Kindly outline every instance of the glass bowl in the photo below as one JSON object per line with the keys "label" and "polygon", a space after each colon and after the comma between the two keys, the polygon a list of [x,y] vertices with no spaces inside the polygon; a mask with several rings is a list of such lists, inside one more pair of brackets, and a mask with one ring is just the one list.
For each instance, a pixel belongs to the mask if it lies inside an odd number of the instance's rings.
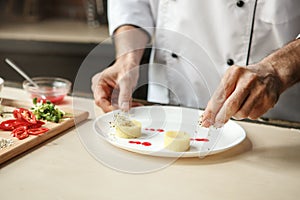
{"label": "glass bowl", "polygon": [[38,102],[42,101],[44,102],[49,101],[55,104],[57,104],[61,103],[66,95],[67,95],[71,88],[71,82],[65,79],[56,77],[35,77],[31,79],[40,87],[35,87],[33,84],[26,80],[23,82],[23,86],[24,90],[30,94],[32,99],[37,97]]}

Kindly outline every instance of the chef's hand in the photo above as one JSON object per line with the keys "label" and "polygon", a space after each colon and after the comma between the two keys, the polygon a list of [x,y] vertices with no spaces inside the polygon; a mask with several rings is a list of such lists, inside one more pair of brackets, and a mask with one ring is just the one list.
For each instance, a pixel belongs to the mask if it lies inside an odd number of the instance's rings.
{"label": "chef's hand", "polygon": [[202,117],[202,126],[207,127],[214,125],[215,127],[219,127],[226,123],[232,116],[237,119],[242,119],[247,118],[252,119],[256,119],[262,115],[275,105],[281,93],[289,87],[300,81],[300,40],[296,40],[267,57],[257,64],[244,67],[236,66],[232,66],[228,69],[223,77],[219,86],[208,103],[206,108]]}
{"label": "chef's hand", "polygon": [[135,87],[137,83],[139,75],[139,64],[143,55],[144,49],[146,45],[149,40],[149,36],[143,30],[133,26],[129,25],[125,25],[117,29],[114,34],[114,41],[116,52],[116,61],[114,64],[103,71],[93,76],[92,81],[92,89],[94,96],[95,102],[98,106],[102,108],[104,112],[108,112],[119,108],[124,111],[128,111],[131,106],[137,106],[142,104],[136,103],[132,103],[132,94]]}
{"label": "chef's hand", "polygon": [[[92,88],[94,96],[95,102],[98,106],[102,108],[104,112],[108,112],[119,108],[127,112],[132,105],[132,94],[137,82],[139,74],[139,67],[131,62],[124,59],[118,59],[114,64],[103,71],[93,76],[92,81]],[[133,106],[137,106],[137,104],[133,104]]]}
{"label": "chef's hand", "polygon": [[237,119],[243,119],[245,118],[256,119],[274,106],[278,99],[281,91],[282,85],[281,81],[275,74],[270,72],[267,70],[263,72],[259,72],[255,69],[263,66],[249,66],[247,67],[231,66],[226,72],[221,81],[221,83],[210,100],[204,113],[202,120],[202,126],[207,127],[214,125],[219,127],[226,123],[232,116]]}

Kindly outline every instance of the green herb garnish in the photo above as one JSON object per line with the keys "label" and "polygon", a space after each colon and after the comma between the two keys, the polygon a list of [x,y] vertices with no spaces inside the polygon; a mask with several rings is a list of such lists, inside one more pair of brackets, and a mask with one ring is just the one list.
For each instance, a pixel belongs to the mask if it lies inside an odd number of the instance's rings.
{"label": "green herb garnish", "polygon": [[41,120],[45,120],[57,123],[64,117],[65,113],[65,112],[56,107],[54,104],[49,101],[46,101],[44,104],[41,100],[41,102],[37,102],[37,98],[34,98],[33,101],[34,106],[32,109],[33,114],[35,115],[36,119]]}

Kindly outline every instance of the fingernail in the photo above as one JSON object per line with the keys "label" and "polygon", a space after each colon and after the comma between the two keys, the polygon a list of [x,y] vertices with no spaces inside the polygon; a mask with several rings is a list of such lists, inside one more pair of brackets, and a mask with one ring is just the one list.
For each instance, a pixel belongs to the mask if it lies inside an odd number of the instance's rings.
{"label": "fingernail", "polygon": [[241,120],[245,119],[245,117],[233,116],[231,117],[236,120]]}
{"label": "fingernail", "polygon": [[225,124],[223,123],[218,121],[216,122],[215,122],[213,126],[216,128],[220,128]]}
{"label": "fingernail", "polygon": [[123,111],[129,111],[129,102],[122,102],[121,104],[121,108],[119,108]]}
{"label": "fingernail", "polygon": [[207,128],[212,124],[208,121],[210,120],[205,120],[203,121],[202,122],[201,126]]}

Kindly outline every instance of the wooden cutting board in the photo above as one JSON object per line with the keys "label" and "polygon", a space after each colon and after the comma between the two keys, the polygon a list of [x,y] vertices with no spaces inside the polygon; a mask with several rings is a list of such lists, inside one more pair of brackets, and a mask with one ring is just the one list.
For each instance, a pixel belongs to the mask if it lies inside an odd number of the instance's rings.
{"label": "wooden cutting board", "polygon": [[[43,126],[50,129],[49,131],[41,135],[37,136],[30,136],[22,140],[19,140],[11,135],[11,131],[4,131],[0,130],[0,138],[13,139],[13,144],[9,147],[0,149],[0,164],[20,154],[41,143],[57,135],[83,121],[87,119],[89,114],[85,111],[74,110],[70,108],[64,107],[58,107],[67,113],[72,113],[74,117],[70,118],[64,118],[61,122],[57,123],[48,122]],[[11,111],[17,108],[29,108],[33,105],[28,102],[19,101],[17,100],[3,99],[1,103],[5,111]],[[0,122],[14,117],[10,116],[5,118],[0,118]]]}

